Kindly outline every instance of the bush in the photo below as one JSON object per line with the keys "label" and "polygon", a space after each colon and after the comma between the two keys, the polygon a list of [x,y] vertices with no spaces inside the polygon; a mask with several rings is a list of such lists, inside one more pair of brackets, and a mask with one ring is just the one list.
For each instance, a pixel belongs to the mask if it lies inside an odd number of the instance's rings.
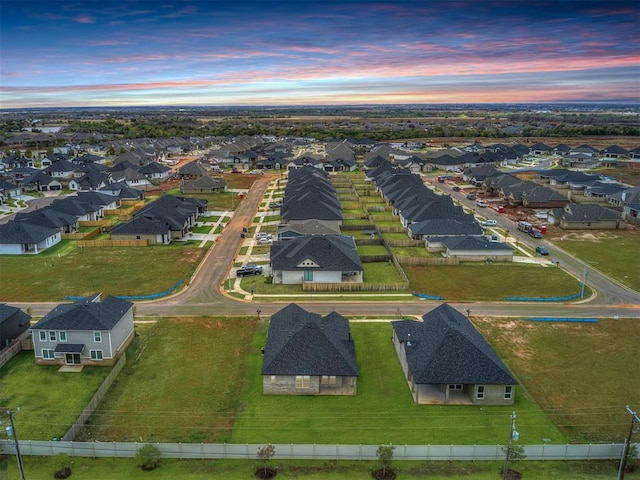
{"label": "bush", "polygon": [[146,471],[152,470],[156,468],[160,465],[161,452],[157,446],[152,444],[147,444],[140,448],[135,458],[137,466],[141,468]]}

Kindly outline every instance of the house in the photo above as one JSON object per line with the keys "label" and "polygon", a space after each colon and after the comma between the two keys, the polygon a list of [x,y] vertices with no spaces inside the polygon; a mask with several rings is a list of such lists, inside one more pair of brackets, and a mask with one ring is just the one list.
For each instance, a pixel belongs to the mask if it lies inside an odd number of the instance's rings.
{"label": "house", "polygon": [[191,181],[184,181],[181,185],[181,193],[193,193],[212,192],[225,191],[227,188],[227,184],[225,180],[220,177],[213,177],[206,175]]}
{"label": "house", "polygon": [[99,293],[70,304],[60,304],[38,321],[31,329],[36,363],[42,365],[98,365],[109,366],[114,364],[134,338],[134,324],[133,303],[125,300],[110,296],[101,301]]}
{"label": "house", "polygon": [[412,395],[416,404],[454,404],[493,405],[514,405],[517,382],[501,359],[465,315],[445,303],[422,316],[422,321],[410,320],[392,321],[393,343]]}
{"label": "house", "polygon": [[563,209],[555,209],[550,212],[548,216],[553,223],[565,229],[616,229],[623,228],[624,224],[619,213],[611,209],[595,204],[581,204],[571,203],[566,205]]}
{"label": "house", "polygon": [[320,220],[311,219],[311,220],[291,222],[287,224],[282,224],[277,227],[277,240],[286,240],[307,235],[325,235],[329,234],[338,235],[341,233],[340,228],[329,222],[324,222]]}
{"label": "house", "polygon": [[[512,261],[514,252],[508,244],[495,241],[490,241],[487,237],[469,236],[446,237],[440,240],[445,247],[445,257],[456,257],[461,260],[470,261]],[[429,238],[428,242],[429,248],[437,240]]]}
{"label": "house", "polygon": [[13,220],[0,225],[0,254],[37,254],[53,246],[61,241],[61,235],[60,231],[56,229]]}
{"label": "house", "polygon": [[324,317],[307,311],[297,305],[292,303],[275,313],[271,318],[264,353],[262,369],[263,393],[274,395],[356,395],[358,371],[353,338],[351,334],[348,320],[336,312],[332,312]]}
{"label": "house", "polygon": [[635,224],[640,224],[640,186],[636,186],[608,196],[608,202],[613,205],[622,209],[622,216],[625,221]]}
{"label": "house", "polygon": [[314,235],[294,238],[284,241],[277,241],[273,243],[270,252],[270,261],[274,283],[291,284],[322,283],[363,282],[363,268],[353,237],[341,235]]}
{"label": "house", "polygon": [[14,341],[27,333],[30,325],[31,316],[24,312],[20,309],[0,302],[0,350],[4,349]]}

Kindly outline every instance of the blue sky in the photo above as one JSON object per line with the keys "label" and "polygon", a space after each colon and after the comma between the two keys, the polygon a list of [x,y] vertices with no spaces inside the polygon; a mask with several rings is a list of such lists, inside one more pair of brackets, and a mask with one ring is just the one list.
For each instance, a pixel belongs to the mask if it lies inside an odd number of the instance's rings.
{"label": "blue sky", "polygon": [[259,2],[177,1],[56,1],[2,0],[0,15],[0,104],[1,108],[75,106],[160,105],[271,105],[409,103],[474,103],[592,101],[640,102],[640,1],[438,1],[263,1]]}

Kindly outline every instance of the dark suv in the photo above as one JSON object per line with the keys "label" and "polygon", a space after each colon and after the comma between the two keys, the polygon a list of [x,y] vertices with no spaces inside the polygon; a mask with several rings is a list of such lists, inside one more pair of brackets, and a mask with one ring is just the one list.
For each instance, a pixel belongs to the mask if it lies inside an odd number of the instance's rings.
{"label": "dark suv", "polygon": [[263,271],[263,267],[258,265],[252,264],[248,264],[243,266],[236,271],[237,276],[239,277],[255,275],[261,275]]}

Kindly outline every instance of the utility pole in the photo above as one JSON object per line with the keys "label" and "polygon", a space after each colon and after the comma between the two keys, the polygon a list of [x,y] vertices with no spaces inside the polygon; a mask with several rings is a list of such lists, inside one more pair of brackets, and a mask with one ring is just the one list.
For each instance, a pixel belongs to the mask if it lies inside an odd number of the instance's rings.
{"label": "utility pole", "polygon": [[[6,431],[8,435],[13,437],[14,441],[17,462],[21,480],[25,480],[24,468],[19,448],[19,443],[14,423],[14,419],[15,413],[7,409],[7,414],[9,418],[10,425],[6,427]],[[17,410],[19,413],[19,408]]]}
{"label": "utility pole", "polygon": [[513,440],[517,440],[519,438],[519,434],[516,430],[515,424],[516,414],[514,410],[511,415],[510,431],[505,451],[505,462],[504,462],[502,478],[505,479],[508,471],[508,466],[511,454],[512,442]]}
{"label": "utility pole", "polygon": [[625,471],[627,465],[629,453],[631,446],[632,434],[640,430],[640,426],[634,429],[635,423],[640,424],[640,419],[636,413],[637,412],[632,411],[628,405],[626,405],[625,408],[627,412],[631,415],[631,423],[628,435],[626,439],[624,451],[620,464],[618,475],[618,480],[623,480]]}

